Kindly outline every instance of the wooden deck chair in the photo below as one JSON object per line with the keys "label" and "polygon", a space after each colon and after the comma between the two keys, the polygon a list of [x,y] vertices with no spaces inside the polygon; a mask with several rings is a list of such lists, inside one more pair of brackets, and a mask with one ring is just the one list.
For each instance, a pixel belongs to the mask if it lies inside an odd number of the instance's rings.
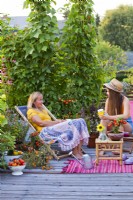
{"label": "wooden deck chair", "polygon": [[[31,131],[31,133],[35,131],[36,131],[36,130],[28,120],[27,117],[27,106],[15,106],[16,111],[18,112],[24,121],[28,123],[28,124],[31,129],[30,133]],[[48,147],[51,149],[49,149],[53,155],[55,159],[59,160],[59,159],[70,156],[69,152],[66,153],[61,155],[57,155],[54,150],[53,151],[51,147]],[[45,110],[47,110],[48,113],[53,120],[56,120],[55,116],[43,105]]]}

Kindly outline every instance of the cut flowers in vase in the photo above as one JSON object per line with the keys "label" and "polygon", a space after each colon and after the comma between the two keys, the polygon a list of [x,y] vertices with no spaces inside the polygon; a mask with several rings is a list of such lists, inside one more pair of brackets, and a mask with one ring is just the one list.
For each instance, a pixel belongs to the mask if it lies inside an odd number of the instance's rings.
{"label": "cut flowers in vase", "polygon": [[105,128],[102,124],[98,124],[97,127],[97,131],[102,132],[106,129]]}
{"label": "cut flowers in vase", "polygon": [[97,137],[101,140],[107,140],[108,138],[105,132],[106,130],[105,128],[102,124],[98,124],[97,127],[97,131],[101,132],[100,133],[99,137]]}
{"label": "cut flowers in vase", "polygon": [[120,126],[123,126],[121,125],[128,123],[126,121],[121,118],[117,118],[119,119],[112,120],[108,125],[108,129],[111,130],[111,133],[116,133],[114,134],[120,133]]}

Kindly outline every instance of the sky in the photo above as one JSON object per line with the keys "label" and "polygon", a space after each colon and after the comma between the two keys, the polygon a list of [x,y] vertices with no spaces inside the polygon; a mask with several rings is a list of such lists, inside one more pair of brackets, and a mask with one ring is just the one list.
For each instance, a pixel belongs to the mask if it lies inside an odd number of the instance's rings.
{"label": "sky", "polygon": [[[8,14],[10,16],[26,16],[30,13],[30,9],[23,9],[23,4],[24,0],[0,0],[0,13]],[[118,6],[122,4],[125,5],[133,5],[133,0],[93,0],[94,4],[94,9],[95,13],[98,13],[102,18],[107,10],[114,9],[118,7]],[[57,9],[61,7],[63,7],[64,4],[68,2],[68,0],[56,0],[57,5],[53,7],[55,7],[55,9]],[[57,14],[57,18],[60,19],[62,19],[62,15],[61,14]],[[42,0],[37,0],[40,1]]]}

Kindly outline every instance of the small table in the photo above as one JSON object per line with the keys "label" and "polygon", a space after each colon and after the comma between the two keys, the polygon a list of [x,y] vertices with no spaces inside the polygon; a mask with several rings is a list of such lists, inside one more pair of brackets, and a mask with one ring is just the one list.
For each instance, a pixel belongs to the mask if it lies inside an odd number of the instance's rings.
{"label": "small table", "polygon": [[[123,139],[119,140],[121,141],[104,140],[104,141],[97,138],[95,142],[96,144],[96,163],[98,166],[99,160],[106,160],[104,159],[111,160],[119,160],[121,166],[122,164],[122,160],[123,144]],[[101,150],[102,151],[107,152],[118,152],[119,155],[115,156],[115,155],[108,156],[110,155],[100,155]]]}

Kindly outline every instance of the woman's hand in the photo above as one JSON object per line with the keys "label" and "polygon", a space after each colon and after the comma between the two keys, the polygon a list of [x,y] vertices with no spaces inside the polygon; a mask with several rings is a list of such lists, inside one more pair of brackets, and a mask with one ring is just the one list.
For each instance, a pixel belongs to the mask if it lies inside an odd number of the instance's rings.
{"label": "woman's hand", "polygon": [[98,117],[102,120],[109,120],[110,119],[109,115],[105,115]]}
{"label": "woman's hand", "polygon": [[56,120],[57,124],[63,122],[67,120],[58,119]]}

